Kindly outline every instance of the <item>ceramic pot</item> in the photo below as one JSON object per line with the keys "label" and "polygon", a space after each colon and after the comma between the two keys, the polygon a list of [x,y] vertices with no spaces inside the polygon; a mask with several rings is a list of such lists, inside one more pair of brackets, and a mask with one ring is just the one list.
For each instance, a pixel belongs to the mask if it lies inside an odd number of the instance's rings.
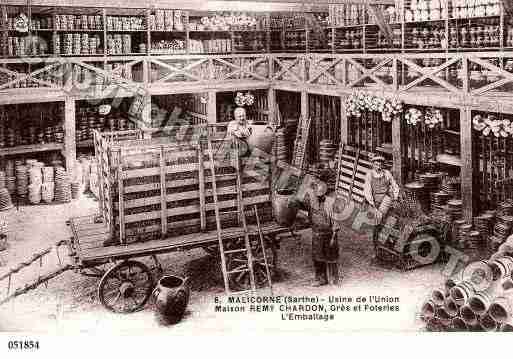
{"label": "ceramic pot", "polygon": [[246,140],[249,147],[252,151],[256,148],[268,154],[272,153],[272,148],[275,136],[275,130],[271,126],[267,125],[257,125],[253,124],[251,127],[252,131],[250,136]]}
{"label": "ceramic pot", "polygon": [[190,296],[190,290],[188,284],[188,278],[184,279],[176,276],[168,275],[161,278],[153,292],[153,296],[155,300],[156,313],[158,321],[163,324],[174,324],[179,322],[182,318],[185,312]]}

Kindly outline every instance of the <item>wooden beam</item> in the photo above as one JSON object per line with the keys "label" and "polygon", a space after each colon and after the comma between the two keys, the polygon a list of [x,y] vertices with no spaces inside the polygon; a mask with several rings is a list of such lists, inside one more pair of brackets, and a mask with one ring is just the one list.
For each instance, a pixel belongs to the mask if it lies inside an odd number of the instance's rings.
{"label": "wooden beam", "polygon": [[309,116],[308,94],[308,92],[306,91],[301,91],[301,118],[304,119],[308,118]]}
{"label": "wooden beam", "polygon": [[271,123],[276,123],[277,107],[276,98],[276,94],[275,89],[271,88],[269,88],[268,93],[268,121]]}
{"label": "wooden beam", "polygon": [[392,121],[392,151],[393,163],[392,172],[394,177],[399,185],[402,186],[404,181],[403,172],[403,150],[402,152],[403,145],[403,141],[401,127],[402,117],[395,117]]}
{"label": "wooden beam", "polygon": [[75,100],[72,98],[66,98],[64,105],[64,153],[66,168],[71,178],[75,175],[76,156],[76,149],[75,116]]}
{"label": "wooden beam", "polygon": [[207,107],[207,122],[208,124],[212,124],[217,122],[217,107],[216,92],[214,91],[210,91],[208,92]]}
{"label": "wooden beam", "polygon": [[341,143],[346,144],[348,144],[349,136],[349,123],[345,103],[348,96],[342,95],[340,97],[340,104],[341,102],[340,111],[341,111],[340,116],[340,122],[341,126],[340,131],[340,135]]}
{"label": "wooden beam", "polygon": [[460,107],[460,134],[461,156],[462,163],[461,170],[461,189],[463,205],[463,218],[470,223],[473,217],[474,205],[474,201],[475,201],[473,193],[474,185],[474,173],[476,169],[474,167],[474,156],[472,142],[472,131],[471,108],[466,106]]}

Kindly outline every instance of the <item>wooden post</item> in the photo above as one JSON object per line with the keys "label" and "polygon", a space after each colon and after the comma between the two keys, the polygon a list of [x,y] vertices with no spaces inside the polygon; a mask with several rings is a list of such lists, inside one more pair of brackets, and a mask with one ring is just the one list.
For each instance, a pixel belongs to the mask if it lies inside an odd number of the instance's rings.
{"label": "wooden post", "polygon": [[276,103],[276,93],[274,88],[269,88],[268,91],[268,123],[273,123],[276,119],[276,110],[277,112]]}
{"label": "wooden post", "polygon": [[471,107],[465,106],[460,108],[460,134],[461,156],[461,189],[463,205],[463,218],[467,221],[472,221],[474,206],[473,189],[474,173],[477,169],[474,168],[474,156],[472,142],[472,132]]}
{"label": "wooden post", "polygon": [[168,230],[167,215],[167,204],[166,181],[166,163],[165,158],[164,147],[160,145],[160,157],[159,155],[160,163],[160,182],[161,204],[161,223],[162,237],[164,238],[167,234]]}
{"label": "wooden post", "polygon": [[202,149],[201,143],[198,143],[198,148],[197,152],[198,156],[198,178],[199,182],[200,210],[200,218],[201,230],[204,231],[206,230],[206,213],[205,206],[206,202],[205,185],[204,157],[204,153]]}
{"label": "wooden post", "polygon": [[124,205],[124,197],[123,174],[123,149],[119,148],[118,152],[117,171],[118,196],[118,207],[119,229],[119,244],[126,244],[125,232],[125,228]]}
{"label": "wooden post", "polygon": [[213,124],[217,122],[217,109],[216,92],[214,91],[209,91],[208,93],[208,97],[207,102],[208,100],[207,107],[207,123],[209,124]]}
{"label": "wooden post", "polygon": [[66,169],[72,179],[75,173],[76,155],[75,118],[75,101],[73,98],[67,97],[64,104],[64,154],[66,166]]}
{"label": "wooden post", "polygon": [[[144,125],[143,129],[148,127],[150,128],[152,127],[151,108],[152,103],[151,99],[151,95],[148,94],[150,93],[146,93],[143,97],[143,104],[141,116],[142,121]],[[144,134],[144,137],[147,138],[151,136],[149,132]]]}
{"label": "wooden post", "polygon": [[309,116],[309,110],[308,97],[308,93],[306,90],[302,90],[301,93],[301,119],[306,120]]}
{"label": "wooden post", "polygon": [[340,140],[341,144],[348,144],[349,138],[349,124],[346,107],[345,108],[345,104],[347,97],[348,96],[342,95],[340,97]]}
{"label": "wooden post", "polygon": [[392,155],[393,161],[392,172],[394,177],[399,185],[402,186],[404,181],[403,174],[403,150],[402,152],[403,145],[402,141],[403,141],[401,128],[401,124],[402,120],[401,116],[395,116],[392,121]]}

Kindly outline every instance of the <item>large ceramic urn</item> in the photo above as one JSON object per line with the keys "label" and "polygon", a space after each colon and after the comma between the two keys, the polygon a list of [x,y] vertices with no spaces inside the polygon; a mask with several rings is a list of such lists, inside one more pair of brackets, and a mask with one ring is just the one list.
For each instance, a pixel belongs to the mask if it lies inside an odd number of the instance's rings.
{"label": "large ceramic urn", "polygon": [[160,279],[153,293],[155,301],[157,320],[162,324],[175,324],[181,320],[185,312],[190,296],[190,290],[188,284],[188,278],[184,279],[176,276],[168,275]]}

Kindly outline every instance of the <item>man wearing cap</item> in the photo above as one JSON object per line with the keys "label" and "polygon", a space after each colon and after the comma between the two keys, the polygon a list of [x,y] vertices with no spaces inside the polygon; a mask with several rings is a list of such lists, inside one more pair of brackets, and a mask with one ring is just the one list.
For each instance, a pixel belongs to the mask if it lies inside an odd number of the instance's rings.
{"label": "man wearing cap", "polygon": [[387,213],[392,201],[396,201],[399,196],[399,186],[389,171],[383,168],[385,158],[379,155],[371,157],[372,168],[368,173],[365,180],[363,192],[366,200],[376,211],[377,219],[380,223]]}
{"label": "man wearing cap", "polygon": [[335,198],[334,193],[328,194],[326,185],[321,176],[320,171],[316,171],[312,174],[315,179],[309,183],[312,188],[306,192],[303,199],[297,199],[289,201],[289,205],[298,207],[307,211],[312,230],[312,257],[315,275],[313,286],[317,287],[328,284],[328,269],[334,278],[338,278],[338,268],[339,250],[337,237],[340,227],[334,220],[333,211]]}
{"label": "man wearing cap", "polygon": [[240,139],[245,139],[251,135],[252,130],[248,123],[245,109],[241,107],[237,107],[234,111],[234,120],[230,121],[227,127],[227,135],[232,138],[234,137]]}

